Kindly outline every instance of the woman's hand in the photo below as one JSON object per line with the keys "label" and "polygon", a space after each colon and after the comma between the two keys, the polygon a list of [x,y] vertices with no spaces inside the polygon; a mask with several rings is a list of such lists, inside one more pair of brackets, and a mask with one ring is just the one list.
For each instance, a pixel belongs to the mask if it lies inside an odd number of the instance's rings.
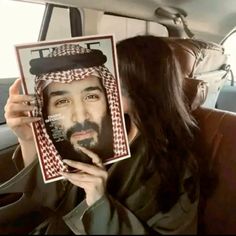
{"label": "woman's hand", "polygon": [[20,95],[20,87],[21,79],[17,79],[9,89],[9,97],[5,106],[5,117],[7,125],[9,126],[18,138],[18,140],[21,146],[21,150],[24,163],[24,166],[28,166],[36,157],[36,149],[33,137],[32,127],[31,129],[30,123],[37,121],[41,119],[40,117],[30,117],[29,112],[36,109],[34,96],[26,95]]}
{"label": "woman's hand", "polygon": [[29,105],[29,103],[33,104],[35,100],[34,96],[26,95],[20,95],[20,91],[19,93],[20,87],[21,79],[17,79],[12,85],[9,89],[9,97],[5,106],[5,117],[7,125],[11,128],[16,135],[18,137],[19,141],[32,141],[33,139],[33,135],[30,123],[40,120],[42,118],[36,117],[29,117],[28,112],[32,111],[35,109],[35,105]]}
{"label": "woman's hand", "polygon": [[59,173],[62,175],[66,178],[73,184],[84,189],[86,194],[86,201],[88,206],[90,206],[98,200],[103,196],[106,190],[106,186],[108,175],[108,174],[100,158],[94,153],[83,147],[79,149],[92,159],[92,164],[88,164],[80,162],[69,160],[63,160],[66,164],[77,169],[78,171],[74,173],[70,173],[66,172]]}

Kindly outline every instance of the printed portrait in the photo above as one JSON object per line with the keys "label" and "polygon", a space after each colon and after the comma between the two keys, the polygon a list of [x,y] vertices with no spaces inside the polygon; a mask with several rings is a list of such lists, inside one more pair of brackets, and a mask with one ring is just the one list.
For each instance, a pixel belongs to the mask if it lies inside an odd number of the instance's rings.
{"label": "printed portrait", "polygon": [[[104,36],[100,38],[96,36],[97,37],[81,38],[52,42],[47,42],[35,44],[16,46],[19,64],[24,80],[24,91],[28,94],[33,92],[36,98],[37,104],[37,109],[30,115],[37,116],[42,116],[41,120],[33,123],[33,129],[41,166],[45,182],[50,182],[61,178],[58,172],[62,170],[74,171],[63,163],[62,159],[70,159],[81,162],[90,163],[92,159],[79,150],[81,146],[85,147],[98,155],[102,160],[104,164],[109,164],[130,157],[130,153],[126,134],[120,94],[119,80],[114,42],[113,36]],[[32,58],[25,57],[21,50],[27,50],[31,52]],[[27,68],[23,65],[28,61]],[[23,72],[29,70],[29,74]],[[102,41],[106,40],[105,45]],[[93,45],[97,45],[96,49]],[[23,59],[25,63],[21,63]],[[28,91],[31,88],[32,92]]]}

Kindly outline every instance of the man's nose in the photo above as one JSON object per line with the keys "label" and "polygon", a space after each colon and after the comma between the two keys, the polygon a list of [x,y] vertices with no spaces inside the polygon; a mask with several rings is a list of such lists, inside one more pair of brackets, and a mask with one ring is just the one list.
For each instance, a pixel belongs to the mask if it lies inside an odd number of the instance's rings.
{"label": "man's nose", "polygon": [[81,104],[75,104],[72,108],[72,109],[71,113],[72,112],[71,116],[72,118],[72,122],[77,123],[77,122],[79,123],[83,123],[87,118],[88,120],[88,113],[86,107]]}

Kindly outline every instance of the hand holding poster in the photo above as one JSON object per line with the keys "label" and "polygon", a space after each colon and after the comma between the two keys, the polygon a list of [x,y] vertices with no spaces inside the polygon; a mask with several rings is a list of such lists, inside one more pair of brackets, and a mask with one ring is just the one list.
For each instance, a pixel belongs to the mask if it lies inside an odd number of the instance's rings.
{"label": "hand holding poster", "polygon": [[130,156],[122,109],[116,54],[113,35],[98,36],[78,37],[77,38],[20,45],[16,46],[17,56],[25,94],[35,94],[38,108],[29,115],[34,116],[41,116],[43,119],[32,124],[34,136],[40,163],[45,183],[55,181],[62,178],[59,173],[61,171],[70,171],[69,167],[63,162],[63,159],[71,159],[77,161],[90,163],[92,159],[81,151],[80,146],[85,147],[98,155],[102,160],[104,165],[121,160]]}

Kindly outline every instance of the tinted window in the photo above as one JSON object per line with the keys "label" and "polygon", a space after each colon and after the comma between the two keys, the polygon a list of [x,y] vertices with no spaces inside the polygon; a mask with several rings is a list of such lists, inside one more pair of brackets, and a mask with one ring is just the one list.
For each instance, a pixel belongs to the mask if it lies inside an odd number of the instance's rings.
{"label": "tinted window", "polygon": [[[229,55],[229,61],[234,77],[236,76],[236,31],[233,31],[228,38],[224,41],[223,45],[227,54]],[[228,81],[228,84],[231,84],[231,81]],[[235,82],[235,78],[234,81],[234,86],[236,86]],[[232,78],[230,77],[229,77],[230,79]]]}
{"label": "tinted window", "polygon": [[41,24],[43,17],[45,6],[41,4],[34,4],[25,2],[21,2],[8,0],[0,0],[0,29],[1,33],[0,56],[0,65],[1,63],[0,72],[0,124],[5,123],[4,114],[4,108],[6,101],[8,97],[8,91],[9,87],[15,79],[15,78],[19,77],[19,71],[16,59],[14,45],[17,44],[37,41],[38,40]]}

